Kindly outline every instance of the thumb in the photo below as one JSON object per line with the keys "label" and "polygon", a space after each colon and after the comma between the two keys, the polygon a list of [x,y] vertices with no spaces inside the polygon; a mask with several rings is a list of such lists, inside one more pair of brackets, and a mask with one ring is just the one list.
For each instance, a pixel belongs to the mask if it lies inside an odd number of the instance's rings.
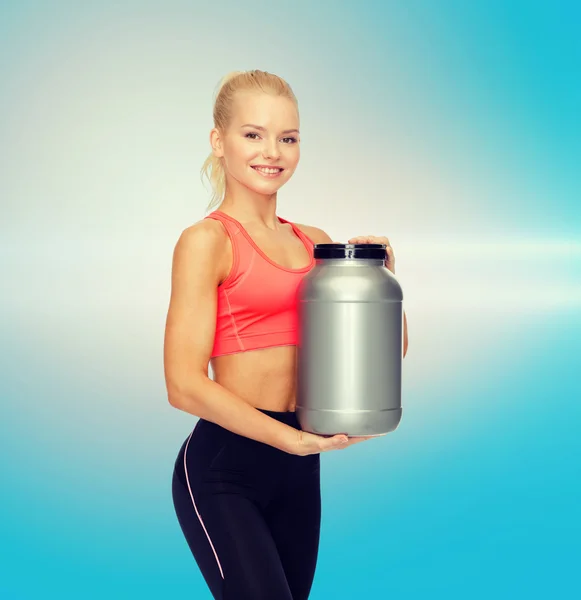
{"label": "thumb", "polygon": [[338,434],[326,440],[326,446],[331,449],[343,447],[347,445],[348,441],[348,437],[342,434]]}

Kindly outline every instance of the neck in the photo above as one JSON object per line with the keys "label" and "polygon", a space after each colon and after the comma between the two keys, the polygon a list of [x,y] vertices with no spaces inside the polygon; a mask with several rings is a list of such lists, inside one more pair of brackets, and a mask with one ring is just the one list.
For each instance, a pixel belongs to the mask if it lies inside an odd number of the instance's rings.
{"label": "neck", "polygon": [[280,229],[280,223],[276,215],[277,201],[277,194],[267,195],[258,194],[246,189],[244,193],[233,193],[227,190],[224,198],[217,210],[223,211],[242,223],[252,224],[274,230]]}

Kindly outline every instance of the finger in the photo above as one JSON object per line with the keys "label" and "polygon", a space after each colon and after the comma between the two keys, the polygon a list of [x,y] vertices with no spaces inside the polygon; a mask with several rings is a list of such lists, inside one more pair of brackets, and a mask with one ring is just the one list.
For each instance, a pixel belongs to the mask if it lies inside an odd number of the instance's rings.
{"label": "finger", "polygon": [[356,438],[351,438],[349,442],[349,445],[353,445],[369,439],[368,437],[358,437]]}
{"label": "finger", "polygon": [[325,439],[324,444],[323,442],[324,449],[328,450],[345,447],[348,443],[348,439],[346,435],[339,434],[329,438]]}
{"label": "finger", "polygon": [[349,439],[350,445],[366,441],[375,437],[377,436],[369,435],[371,436],[360,436],[354,437]]}

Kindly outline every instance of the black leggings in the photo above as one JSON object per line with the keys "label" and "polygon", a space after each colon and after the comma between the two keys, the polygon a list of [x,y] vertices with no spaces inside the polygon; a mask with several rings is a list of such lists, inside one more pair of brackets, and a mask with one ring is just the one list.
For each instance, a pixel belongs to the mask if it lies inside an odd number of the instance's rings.
{"label": "black leggings", "polygon": [[[200,419],[182,446],[175,463],[172,484],[173,500],[178,520],[190,549],[215,600],[307,600],[312,586],[317,561],[321,520],[320,455],[297,456],[232,432],[210,421]],[[299,430],[300,426],[294,412],[259,411]]]}

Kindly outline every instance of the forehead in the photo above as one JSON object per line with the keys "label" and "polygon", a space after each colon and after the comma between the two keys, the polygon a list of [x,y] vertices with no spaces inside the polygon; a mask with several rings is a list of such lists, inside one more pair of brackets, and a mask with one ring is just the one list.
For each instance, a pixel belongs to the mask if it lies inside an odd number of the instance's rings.
{"label": "forehead", "polygon": [[297,110],[294,103],[291,99],[266,93],[246,92],[238,92],[234,98],[232,121],[232,125],[237,126],[246,123],[251,123],[269,128],[279,128],[283,129],[298,128],[299,122]]}

